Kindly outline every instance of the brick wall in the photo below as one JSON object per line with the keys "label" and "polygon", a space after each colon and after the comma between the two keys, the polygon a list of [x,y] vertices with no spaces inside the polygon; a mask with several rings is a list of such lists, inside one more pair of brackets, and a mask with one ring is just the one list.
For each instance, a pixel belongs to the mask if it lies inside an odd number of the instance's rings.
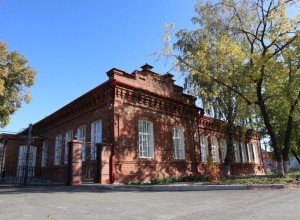
{"label": "brick wall", "polygon": [[[47,168],[52,167],[54,175],[65,175],[67,166],[64,162],[65,142],[62,146],[61,165],[54,165],[55,137],[62,134],[63,140],[67,131],[73,130],[73,138],[77,133],[77,129],[81,126],[86,126],[86,142],[91,143],[91,124],[98,120],[102,120],[102,141],[111,146],[104,151],[105,163],[103,170],[109,178],[106,178],[104,182],[144,181],[148,181],[154,178],[169,176],[182,176],[203,173],[205,164],[201,159],[200,136],[206,136],[208,140],[208,151],[211,152],[211,137],[216,137],[220,147],[220,139],[226,139],[224,122],[203,115],[203,109],[196,107],[194,97],[184,94],[182,88],[175,85],[171,74],[162,75],[152,72],[152,66],[144,65],[141,71],[135,71],[131,74],[117,69],[112,69],[107,73],[110,80],[90,91],[34,125],[32,134],[39,137],[33,143],[37,148],[37,167],[41,164],[42,147],[44,139],[48,141],[47,158]],[[154,137],[154,158],[139,158],[139,143],[138,124],[139,120],[145,120],[153,123]],[[174,159],[172,129],[175,125],[184,129],[185,160]],[[232,164],[232,174],[259,174],[264,172],[259,151],[259,162],[255,163],[240,162]],[[26,144],[26,139],[21,140],[12,140],[8,141],[7,164],[17,164],[18,149],[20,145]],[[236,138],[237,142],[254,143],[259,147],[259,141],[255,131],[245,139]],[[86,144],[86,156],[90,156],[90,145]],[[38,168],[37,173],[42,175],[44,168]],[[221,158],[221,150],[219,146],[219,158]],[[222,169],[222,161],[219,168]]]}

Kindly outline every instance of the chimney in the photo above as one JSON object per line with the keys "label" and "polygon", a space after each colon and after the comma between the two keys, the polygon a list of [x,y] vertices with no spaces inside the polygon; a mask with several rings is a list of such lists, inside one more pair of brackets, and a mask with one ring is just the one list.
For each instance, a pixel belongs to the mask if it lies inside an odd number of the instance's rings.
{"label": "chimney", "polygon": [[152,71],[150,70],[154,67],[150,65],[146,63],[146,64],[140,67],[143,71]]}

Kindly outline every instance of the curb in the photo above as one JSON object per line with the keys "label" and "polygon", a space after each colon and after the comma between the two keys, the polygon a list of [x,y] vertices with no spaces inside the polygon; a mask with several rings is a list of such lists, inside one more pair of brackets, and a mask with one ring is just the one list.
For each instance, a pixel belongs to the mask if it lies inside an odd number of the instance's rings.
{"label": "curb", "polygon": [[124,191],[203,191],[222,190],[241,190],[268,189],[283,189],[285,185],[281,184],[267,184],[263,185],[257,184],[253,184],[255,185],[161,185],[143,186],[121,185],[101,185],[102,188],[108,189]]}

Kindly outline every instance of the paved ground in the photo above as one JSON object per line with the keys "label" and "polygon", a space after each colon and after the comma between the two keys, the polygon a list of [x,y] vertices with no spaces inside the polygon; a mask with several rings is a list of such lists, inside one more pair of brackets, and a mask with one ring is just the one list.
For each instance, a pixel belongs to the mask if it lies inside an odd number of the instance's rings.
{"label": "paved ground", "polygon": [[69,187],[65,186],[14,188],[0,187],[0,219],[72,219],[149,219],[286,219],[291,219],[295,220],[300,219],[300,189],[247,190],[196,191],[182,192],[175,191],[171,192],[140,191],[136,190],[128,191],[106,189],[97,185],[92,185],[88,186],[83,186]]}

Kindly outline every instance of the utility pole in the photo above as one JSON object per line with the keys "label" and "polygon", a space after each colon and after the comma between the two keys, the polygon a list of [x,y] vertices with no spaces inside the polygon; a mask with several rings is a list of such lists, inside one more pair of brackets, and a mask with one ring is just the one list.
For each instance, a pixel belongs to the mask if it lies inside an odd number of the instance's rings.
{"label": "utility pole", "polygon": [[26,155],[25,171],[24,180],[24,186],[27,186],[28,172],[29,168],[29,164],[30,148],[31,144],[32,132],[32,124],[29,124],[28,133],[28,141]]}

